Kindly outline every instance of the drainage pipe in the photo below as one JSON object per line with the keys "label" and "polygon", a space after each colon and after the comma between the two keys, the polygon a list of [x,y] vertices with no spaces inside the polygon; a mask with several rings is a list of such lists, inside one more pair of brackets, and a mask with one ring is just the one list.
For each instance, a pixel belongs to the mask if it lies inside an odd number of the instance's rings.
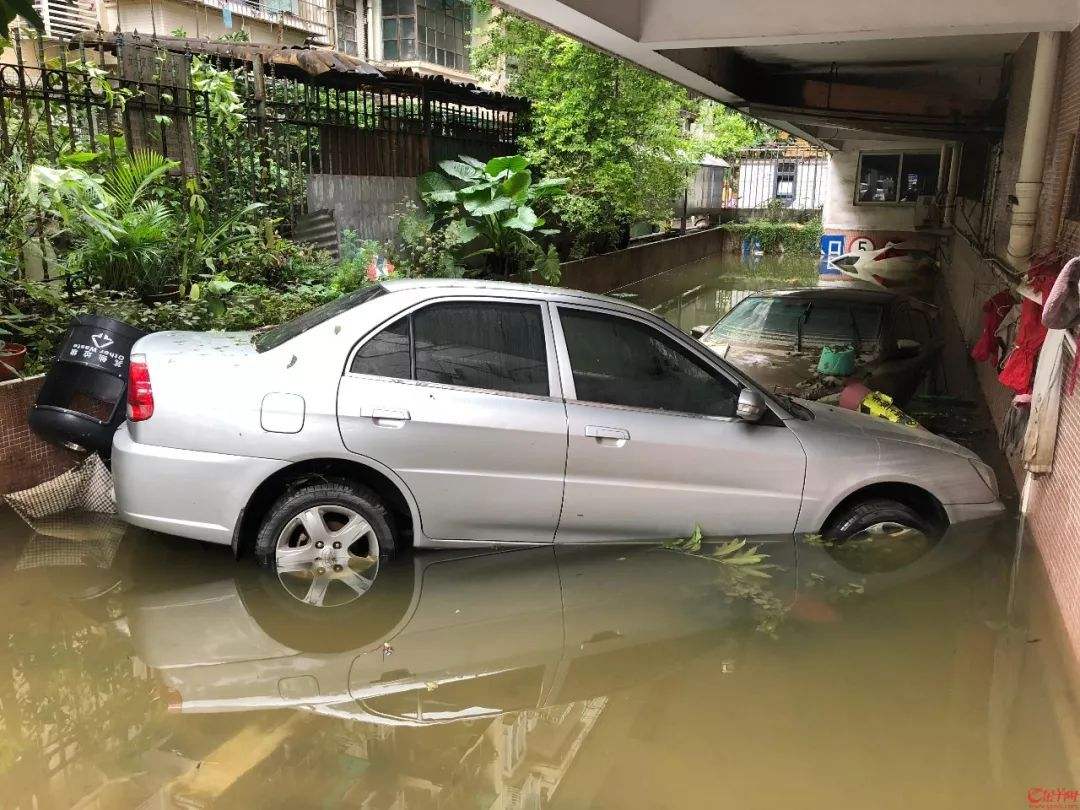
{"label": "drainage pipe", "polygon": [[961,142],[952,142],[950,151],[949,170],[943,221],[944,227],[951,227],[954,221],[961,157]]}
{"label": "drainage pipe", "polygon": [[1060,49],[1061,32],[1040,32],[1038,37],[1028,110],[1018,174],[1014,193],[1016,201],[1012,206],[1007,255],[1007,262],[1019,272],[1026,272],[1033,244],[1043,177],[1043,171]]}

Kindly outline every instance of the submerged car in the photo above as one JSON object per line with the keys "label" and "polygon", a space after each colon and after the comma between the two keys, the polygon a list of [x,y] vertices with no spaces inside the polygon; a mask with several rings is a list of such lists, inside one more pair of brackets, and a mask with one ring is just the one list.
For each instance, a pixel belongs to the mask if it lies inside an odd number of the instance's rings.
{"label": "submerged car", "polygon": [[927,251],[891,242],[881,249],[853,251],[832,258],[829,263],[847,277],[871,283],[886,288],[907,287],[917,284],[935,264],[935,257]]}
{"label": "submerged car", "polygon": [[303,599],[315,604],[335,579],[358,591],[370,587],[384,557],[407,543],[417,548],[624,541],[684,537],[698,524],[706,536],[822,532],[839,539],[878,524],[907,526],[934,533],[951,524],[1000,512],[994,473],[969,450],[933,434],[823,405],[778,398],[730,363],[644,309],[610,298],[554,288],[462,280],[391,280],[372,286],[260,334],[164,332],[141,338],[132,349],[128,419],[113,438],[113,472],[120,516],[130,524],[253,552],[264,564],[312,578]]}
{"label": "submerged car", "polygon": [[[761,292],[748,296],[710,327],[694,329],[702,343],[755,380],[760,386],[772,392],[815,399],[839,392],[847,380],[855,379],[873,390],[885,392],[901,405],[910,399],[940,356],[944,343],[936,331],[936,309],[913,298],[881,290],[821,288],[810,288]],[[823,349],[840,345],[855,348],[855,369],[841,378],[826,378],[817,371]]]}

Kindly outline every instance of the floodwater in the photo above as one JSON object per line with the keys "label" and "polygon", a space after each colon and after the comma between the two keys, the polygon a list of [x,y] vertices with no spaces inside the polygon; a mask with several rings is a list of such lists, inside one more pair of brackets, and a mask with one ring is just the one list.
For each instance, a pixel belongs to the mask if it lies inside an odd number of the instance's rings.
{"label": "floodwater", "polygon": [[1029,585],[1012,589],[1011,521],[950,533],[935,545],[918,536],[829,548],[813,538],[680,549],[646,546],[414,553],[381,570],[375,588],[350,605],[310,610],[283,591],[275,578],[224,550],[100,522],[35,534],[9,513],[0,513],[0,615],[5,639],[0,696],[0,805],[6,808],[339,807],[372,808],[1019,808],[1029,806],[1029,791],[1077,787],[1076,717],[1063,703],[1058,650],[1048,628],[1027,623],[1027,604],[1041,595]]}
{"label": "floodwater", "polygon": [[753,291],[770,289],[838,284],[853,286],[856,282],[845,280],[838,272],[825,270],[817,258],[801,256],[766,255],[742,258],[737,254],[716,254],[616,289],[609,294],[650,309],[687,333],[696,325],[710,325]]}
{"label": "floodwater", "polygon": [[[1066,687],[1075,674],[1065,668],[1036,558],[1017,542],[1013,519],[954,528],[935,544],[918,535],[867,539],[833,547],[813,537],[634,546],[531,548],[405,554],[380,569],[375,586],[360,598],[327,610],[302,605],[270,574],[220,548],[132,529],[109,519],[53,520],[32,530],[0,506],[0,661],[0,808],[260,808],[668,810],[691,808],[1064,808],[1080,784],[1080,727]],[[816,267],[773,260],[748,269],[724,259],[696,263],[624,290],[685,328],[716,319],[735,291],[816,282]]]}

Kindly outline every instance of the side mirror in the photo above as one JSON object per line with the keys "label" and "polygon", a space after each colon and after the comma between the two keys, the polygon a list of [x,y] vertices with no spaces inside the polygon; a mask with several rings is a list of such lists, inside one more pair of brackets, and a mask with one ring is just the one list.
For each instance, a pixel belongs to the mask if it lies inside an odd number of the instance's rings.
{"label": "side mirror", "polygon": [[736,414],[740,420],[752,423],[759,421],[766,410],[766,403],[764,398],[757,390],[750,388],[743,388],[739,395]]}
{"label": "side mirror", "polygon": [[693,338],[697,339],[701,339],[705,334],[711,327],[707,325],[699,325],[692,327],[690,333]]}

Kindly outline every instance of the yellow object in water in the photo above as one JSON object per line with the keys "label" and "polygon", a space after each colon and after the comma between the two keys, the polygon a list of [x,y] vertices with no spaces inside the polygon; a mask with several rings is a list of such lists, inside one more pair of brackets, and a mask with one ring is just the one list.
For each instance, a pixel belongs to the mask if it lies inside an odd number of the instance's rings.
{"label": "yellow object in water", "polygon": [[860,411],[896,423],[918,428],[922,427],[919,423],[896,406],[890,396],[880,391],[871,391],[865,396],[860,405]]}

